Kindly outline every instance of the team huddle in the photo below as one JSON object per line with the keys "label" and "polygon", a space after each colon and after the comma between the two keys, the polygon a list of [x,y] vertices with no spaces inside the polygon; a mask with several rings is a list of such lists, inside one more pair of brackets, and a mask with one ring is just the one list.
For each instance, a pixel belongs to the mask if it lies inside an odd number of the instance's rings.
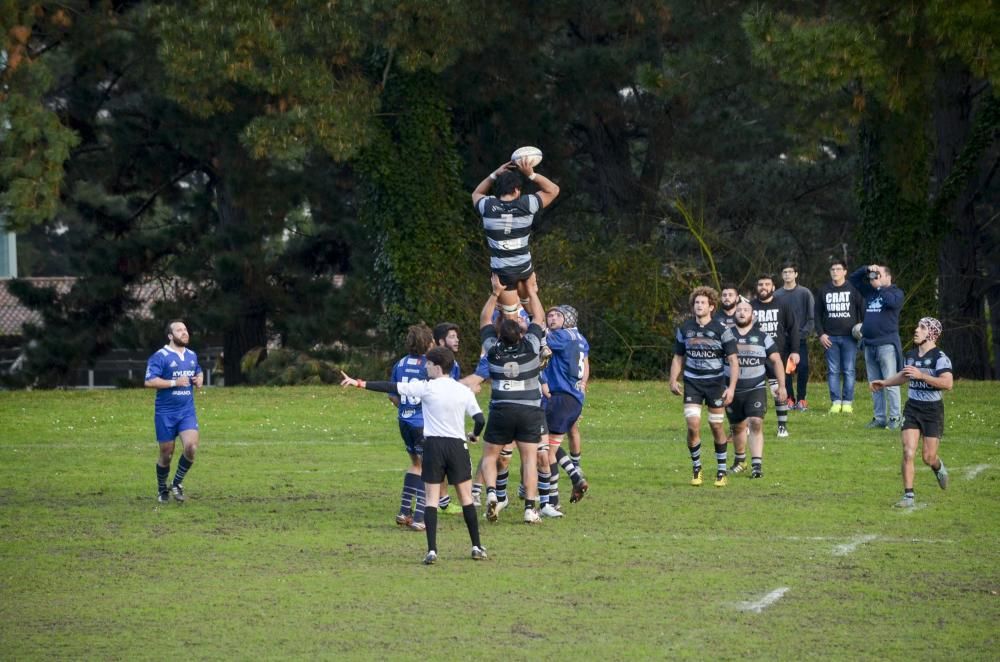
{"label": "team huddle", "polygon": [[[408,328],[405,355],[395,364],[388,381],[368,381],[343,374],[342,385],[386,394],[396,408],[399,430],[411,463],[405,474],[396,524],[426,534],[425,565],[437,562],[438,513],[461,511],[470,537],[472,560],[487,560],[476,510],[485,501],[485,519],[495,523],[512,501],[507,494],[511,457],[518,450],[524,523],[564,517],[559,490],[560,470],[572,480],[571,504],[581,500],[590,488],[580,466],[579,426],[590,373],[589,344],[577,327],[577,311],[570,305],[543,308],[528,242],[536,215],[559,195],[559,187],[532,169],[537,160],[515,159],[502,165],[475,188],[471,201],[481,217],[491,256],[491,291],[479,315],[481,357],[475,370],[463,378],[456,357],[460,345],[459,326],[444,321],[432,330],[422,323]],[[943,430],[942,391],[952,389],[951,361],[935,344],[943,331],[937,319],[923,318],[914,332],[914,348],[903,357],[897,328],[903,292],[893,285],[888,267],[869,264],[847,277],[846,263],[833,261],[830,282],[814,295],[797,284],[798,267],[788,263],[782,270],[783,287],[776,291],[773,276],[758,277],[753,300],[741,296],[736,285],[694,288],[689,297],[690,317],[677,327],[669,376],[669,391],[682,397],[693,486],[702,486],[701,409],[706,407],[716,455],[715,487],[726,487],[731,473],[764,478],[764,423],[769,395],[774,401],[778,437],[789,437],[788,411],[807,409],[808,364],[807,337],[815,332],[826,354],[832,414],[853,414],[856,352],[862,341],[875,410],[871,428],[902,429],[904,496],[896,506],[913,507],[913,459],[922,436],[924,461],[934,472],[941,488],[947,487],[947,471],[936,453]],[[159,502],[184,501],[183,479],[192,466],[199,439],[192,387],[202,385],[202,372],[182,321],[167,324],[168,343],[150,358],[144,385],[156,389],[155,426],[160,453],[156,469]],[[474,396],[488,379],[491,385],[488,420]],[[179,435],[184,449],[172,481],[167,485],[175,440]],[[481,459],[474,469],[467,444],[484,441]],[[909,380],[910,389],[905,411],[900,412],[899,385]],[[460,508],[453,507],[447,485],[454,486]],[[523,194],[526,179],[539,190]],[[727,459],[730,443],[734,453],[732,466]]]}

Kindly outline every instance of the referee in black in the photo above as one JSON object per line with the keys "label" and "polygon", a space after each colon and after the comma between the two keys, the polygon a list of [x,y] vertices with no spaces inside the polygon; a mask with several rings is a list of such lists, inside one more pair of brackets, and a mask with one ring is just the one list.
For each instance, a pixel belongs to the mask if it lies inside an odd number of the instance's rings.
{"label": "referee in black", "polygon": [[[421,478],[425,482],[426,496],[425,522],[428,551],[422,563],[429,565],[435,563],[438,557],[436,536],[438,503],[444,478],[456,488],[472,544],[472,560],[486,560],[487,554],[480,541],[477,517],[471,494],[471,463],[467,441],[476,442],[485,425],[485,419],[472,391],[452,378],[450,374],[455,361],[454,355],[448,347],[437,346],[426,353],[428,381],[418,380],[403,382],[368,382],[350,377],[342,372],[342,387],[351,386],[394,395],[420,398],[423,406],[425,439]],[[466,437],[465,422],[466,414],[475,421],[474,431]]]}

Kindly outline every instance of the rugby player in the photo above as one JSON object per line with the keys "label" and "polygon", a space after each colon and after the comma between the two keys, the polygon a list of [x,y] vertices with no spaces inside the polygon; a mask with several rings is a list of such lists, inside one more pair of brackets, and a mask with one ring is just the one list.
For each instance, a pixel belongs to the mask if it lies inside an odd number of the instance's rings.
{"label": "rugby player", "polygon": [[516,321],[504,317],[496,327],[492,320],[497,301],[505,286],[497,275],[493,273],[491,280],[493,291],[484,305],[480,318],[482,345],[488,364],[491,382],[490,416],[483,439],[485,443],[481,466],[487,490],[487,520],[496,522],[498,513],[497,478],[497,460],[503,447],[514,442],[518,448],[526,494],[524,516],[526,524],[541,521],[535,506],[537,497],[537,474],[532,469],[536,467],[538,446],[545,431],[545,417],[542,409],[539,376],[541,369],[539,354],[544,331],[538,323],[544,316],[544,310],[538,297],[536,276],[532,274],[527,278],[528,310],[532,320],[524,333]]}
{"label": "rugby player", "polygon": [[[751,456],[750,479],[762,478],[763,442],[763,418],[766,412],[767,390],[767,371],[765,365],[769,363],[777,381],[778,399],[783,400],[787,394],[781,357],[772,339],[754,321],[754,312],[750,303],[741,301],[735,306],[734,313],[735,326],[732,330],[736,341],[740,372],[733,400],[725,409],[733,431],[734,463],[730,470],[734,475],[746,470],[746,452],[748,436]],[[727,363],[725,370],[727,378],[730,371]]]}
{"label": "rugby player", "polygon": [[887,387],[909,383],[909,388],[901,434],[903,450],[901,469],[904,493],[896,507],[909,508],[914,507],[914,459],[918,443],[922,437],[922,461],[933,470],[940,488],[946,490],[948,483],[948,472],[937,453],[944,428],[944,409],[942,391],[950,391],[953,387],[952,365],[950,359],[936,344],[942,333],[942,325],[936,318],[924,317],[918,323],[913,336],[914,348],[905,354],[903,370],[886,379],[876,379],[870,382],[870,389],[875,392]]}
{"label": "rugby player", "polygon": [[[144,383],[144,387],[157,389],[155,403],[154,424],[159,450],[156,472],[159,503],[168,503],[171,493],[177,502],[183,502],[185,498],[182,481],[193,465],[199,442],[199,428],[195,409],[193,387],[202,387],[204,376],[195,353],[188,348],[189,333],[184,322],[180,320],[172,320],[166,326],[168,343],[149,358]],[[180,435],[183,448],[172,483],[168,489],[167,483],[176,439]]]}
{"label": "rugby player", "polygon": [[[586,350],[590,345],[576,328],[565,328],[567,313],[563,307],[558,306],[550,309],[545,316],[548,329],[548,344],[553,353],[549,363],[543,371],[549,397],[546,409],[546,421],[548,429],[547,443],[539,448],[539,488],[542,505],[541,514],[547,517],[560,517],[558,487],[560,465],[558,455],[564,437],[579,419],[585,399]],[[589,485],[564,451],[562,457],[573,484],[572,502],[580,501],[589,489]]]}
{"label": "rugby player", "polygon": [[[397,408],[398,426],[405,447],[410,459],[410,465],[405,475],[399,510],[395,520],[397,525],[419,531],[425,528],[425,508],[426,502],[425,487],[421,478],[422,471],[421,464],[424,436],[424,420],[421,399],[399,394],[390,394],[389,399]],[[405,343],[407,354],[396,362],[390,374],[390,383],[427,380],[425,353],[435,346],[432,331],[424,324],[409,326]]]}
{"label": "rugby player", "polygon": [[[724,407],[731,403],[740,372],[735,340],[731,331],[712,317],[720,299],[718,293],[712,288],[702,286],[694,288],[689,297],[689,305],[693,315],[678,327],[676,334],[675,352],[670,369],[669,386],[672,394],[684,396],[684,415],[687,426],[687,440],[693,471],[691,485],[700,486],[703,481],[702,474],[700,430],[702,404],[707,404],[709,425],[713,434],[717,466],[715,486],[722,487],[727,484],[727,450],[725,433],[723,429]],[[723,363],[728,363],[731,371],[728,386],[724,378]],[[679,382],[683,371],[683,392]]]}

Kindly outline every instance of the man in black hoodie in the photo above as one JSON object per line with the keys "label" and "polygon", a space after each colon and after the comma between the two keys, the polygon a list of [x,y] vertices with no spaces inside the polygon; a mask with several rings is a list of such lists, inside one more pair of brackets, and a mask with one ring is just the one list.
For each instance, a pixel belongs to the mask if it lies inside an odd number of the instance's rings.
{"label": "man in black hoodie", "polygon": [[839,259],[832,261],[829,271],[832,280],[820,288],[816,296],[815,322],[817,335],[825,351],[828,371],[828,383],[832,405],[829,411],[832,415],[838,413],[852,414],[855,382],[857,342],[852,335],[853,327],[862,320],[864,312],[863,300],[857,289],[846,281],[847,271],[846,263]]}
{"label": "man in black hoodie", "polygon": [[[800,324],[793,310],[780,300],[774,297],[774,280],[772,276],[765,274],[759,277],[756,285],[757,297],[751,303],[755,313],[755,320],[761,329],[772,338],[785,365],[793,368],[798,365],[800,358],[798,351],[800,344],[799,330]],[[777,380],[768,367],[769,384],[775,399],[775,407],[777,422],[777,437],[788,437],[788,405],[786,400],[779,401]]]}

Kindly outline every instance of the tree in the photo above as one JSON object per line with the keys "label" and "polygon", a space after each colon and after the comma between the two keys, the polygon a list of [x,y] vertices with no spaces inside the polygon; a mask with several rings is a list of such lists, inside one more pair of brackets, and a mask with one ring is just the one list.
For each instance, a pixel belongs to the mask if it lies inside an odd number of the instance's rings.
{"label": "tree", "polygon": [[862,258],[892,262],[913,297],[904,312],[913,321],[935,303],[948,332],[947,345],[958,375],[983,378],[990,375],[986,349],[984,258],[993,248],[979,242],[996,208],[979,204],[992,188],[998,163],[997,54],[995,39],[1000,23],[991,1],[934,2],[911,4],[846,2],[796,14],[766,10],[748,13],[744,21],[757,58],[783,81],[797,85],[804,98],[828,97],[831,111],[810,123],[814,131],[855,125],[861,159],[857,180]]}

